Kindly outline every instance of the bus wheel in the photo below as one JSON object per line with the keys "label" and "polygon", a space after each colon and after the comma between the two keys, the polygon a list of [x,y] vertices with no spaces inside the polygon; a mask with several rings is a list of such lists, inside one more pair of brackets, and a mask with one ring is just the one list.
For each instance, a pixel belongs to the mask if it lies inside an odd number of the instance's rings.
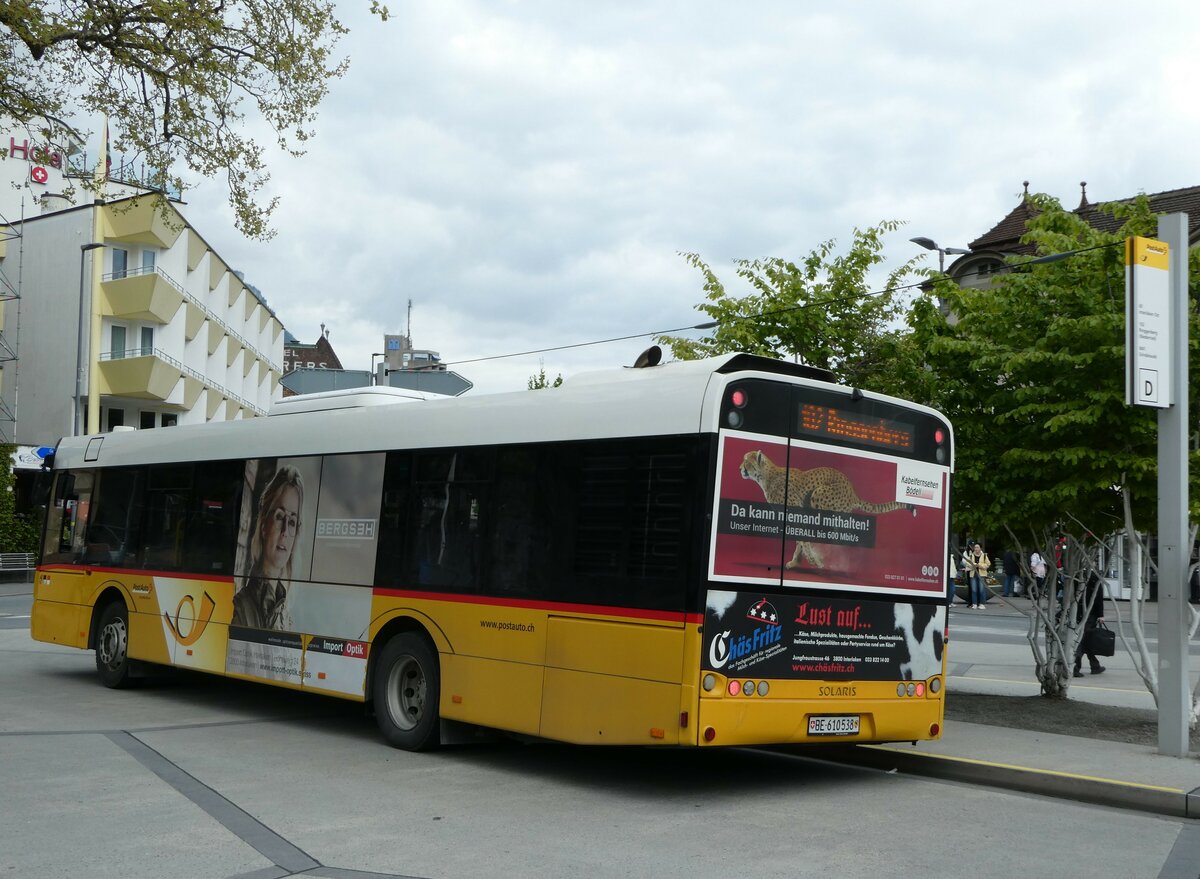
{"label": "bus wheel", "polygon": [[108,688],[123,688],[128,686],[131,679],[128,652],[128,619],[126,607],[121,602],[114,602],[105,606],[101,614],[96,636],[96,667],[101,682]]}
{"label": "bus wheel", "polygon": [[414,751],[429,750],[439,745],[439,708],[440,686],[436,653],[425,638],[414,632],[404,632],[390,639],[384,647],[374,673],[373,694],[377,723],[385,739],[394,747]]}

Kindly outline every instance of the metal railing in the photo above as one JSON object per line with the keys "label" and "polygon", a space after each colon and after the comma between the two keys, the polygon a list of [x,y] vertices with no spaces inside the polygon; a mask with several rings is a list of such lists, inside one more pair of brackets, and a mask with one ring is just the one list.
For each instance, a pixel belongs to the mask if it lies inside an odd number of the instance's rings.
{"label": "metal railing", "polygon": [[34,569],[36,564],[36,553],[9,553],[0,553],[0,571],[30,571]]}
{"label": "metal railing", "polygon": [[102,282],[117,280],[149,274],[156,274],[181,294],[188,302],[202,311],[209,320],[221,327],[225,333],[231,336],[242,346],[254,354],[255,358],[261,360],[270,365],[270,359],[254,345],[234,330],[231,325],[213,311],[201,300],[159,267],[155,266],[144,266],[106,273],[102,277]]}
{"label": "metal railing", "polygon": [[198,381],[206,388],[217,391],[224,397],[237,403],[240,407],[252,410],[259,415],[267,415],[267,410],[249,401],[198,371],[159,349],[151,347],[136,347],[115,351],[101,352],[98,358],[101,362],[109,362],[138,357],[152,356],[165,362]]}

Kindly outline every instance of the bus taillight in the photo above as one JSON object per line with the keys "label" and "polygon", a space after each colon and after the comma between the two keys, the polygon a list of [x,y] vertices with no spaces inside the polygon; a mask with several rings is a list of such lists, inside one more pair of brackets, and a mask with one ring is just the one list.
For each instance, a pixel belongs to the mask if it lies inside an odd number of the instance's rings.
{"label": "bus taillight", "polygon": [[730,394],[729,401],[732,407],[728,412],[726,416],[726,420],[729,427],[734,428],[739,428],[743,424],[744,418],[741,411],[748,404],[748,396],[746,392],[739,388],[734,388]]}

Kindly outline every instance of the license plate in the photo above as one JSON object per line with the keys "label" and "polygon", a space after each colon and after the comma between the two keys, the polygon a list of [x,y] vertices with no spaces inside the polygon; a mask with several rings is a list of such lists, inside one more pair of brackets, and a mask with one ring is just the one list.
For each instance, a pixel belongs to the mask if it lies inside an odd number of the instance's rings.
{"label": "license plate", "polygon": [[860,717],[856,715],[847,715],[845,716],[810,716],[808,723],[808,735],[842,736],[847,735],[858,735],[860,726]]}

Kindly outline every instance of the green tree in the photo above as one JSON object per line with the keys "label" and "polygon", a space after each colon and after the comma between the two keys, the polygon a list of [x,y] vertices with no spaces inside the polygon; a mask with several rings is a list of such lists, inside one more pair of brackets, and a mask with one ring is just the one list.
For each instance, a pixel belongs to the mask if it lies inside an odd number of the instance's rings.
{"label": "green tree", "polygon": [[[153,178],[162,189],[184,189],[180,164],[201,177],[225,177],[239,230],[251,238],[270,238],[269,219],[277,201],[262,202],[260,191],[269,178],[260,144],[244,131],[246,101],[271,128],[280,148],[299,156],[330,80],[343,74],[347,62],[333,58],[333,48],[345,32],[328,0],[153,0],[107,0],[103,3],[75,0],[11,0],[0,5],[0,114],[28,127],[44,141],[64,149],[70,129],[65,120],[80,112],[108,114],[115,130],[114,148],[149,167]],[[375,5],[372,10],[386,19],[386,8]]]}
{"label": "green tree", "polygon": [[33,552],[37,549],[40,533],[40,522],[35,515],[18,515],[15,509],[13,462],[14,444],[0,444],[0,515],[0,552]]}
{"label": "green tree", "polygon": [[702,273],[707,301],[696,306],[717,324],[710,336],[697,340],[665,335],[661,340],[679,359],[690,359],[738,351],[782,358],[792,358],[809,365],[832,370],[841,380],[854,386],[867,382],[880,365],[876,347],[895,333],[888,326],[898,315],[902,304],[896,290],[914,270],[918,255],[886,275],[881,285],[872,285],[872,275],[882,264],[883,236],[901,227],[898,221],[885,221],[865,229],[855,229],[847,252],[837,254],[835,240],[824,241],[798,263],[781,258],[735,260],[736,273],[751,289],[743,296],[731,294],[711,267],[696,253],[683,254],[685,259]]}
{"label": "green tree", "polygon": [[[1048,196],[1033,196],[1039,214],[1029,222],[1023,241],[1035,245],[1039,255],[1073,253],[1068,259],[1028,266],[1029,258],[1018,258],[985,289],[962,288],[947,280],[938,280],[934,293],[945,300],[958,322],[949,325],[929,298],[909,314],[911,333],[895,367],[911,373],[918,358],[926,377],[918,388],[955,424],[955,526],[977,536],[990,535],[1008,548],[1035,548],[1053,561],[1053,546],[1060,537],[1068,538],[1062,573],[1065,613],[1059,613],[1053,587],[1033,609],[1029,634],[1043,691],[1054,696],[1066,693],[1079,628],[1075,619],[1096,599],[1097,553],[1113,532],[1153,530],[1157,495],[1157,431],[1154,411],[1125,405],[1124,241],[1128,235],[1155,236],[1158,224],[1146,198],[1104,209],[1126,222],[1116,233],[1098,230]],[[1196,370],[1200,322],[1193,302],[1191,369]],[[1200,476],[1193,462],[1190,509],[1195,520]],[[1194,279],[1200,254],[1191,252]],[[1142,672],[1153,693],[1152,670]],[[1196,383],[1189,389],[1195,406]]]}
{"label": "green tree", "polygon": [[527,385],[529,390],[543,389],[553,387],[560,387],[563,383],[563,378],[560,372],[552,381],[548,379],[544,366],[544,361],[539,361],[539,372],[529,378]]}

